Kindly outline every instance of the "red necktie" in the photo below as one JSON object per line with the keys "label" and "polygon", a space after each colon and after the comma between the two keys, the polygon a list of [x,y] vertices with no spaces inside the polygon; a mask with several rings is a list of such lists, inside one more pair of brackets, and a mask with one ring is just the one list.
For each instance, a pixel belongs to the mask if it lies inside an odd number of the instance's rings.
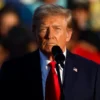
{"label": "red necktie", "polygon": [[46,84],[46,89],[45,94],[46,92],[45,96],[45,100],[60,100],[60,84],[58,78],[58,76],[54,68],[56,67],[56,63],[57,62],[53,61],[49,63],[50,69],[49,73],[47,77]]}

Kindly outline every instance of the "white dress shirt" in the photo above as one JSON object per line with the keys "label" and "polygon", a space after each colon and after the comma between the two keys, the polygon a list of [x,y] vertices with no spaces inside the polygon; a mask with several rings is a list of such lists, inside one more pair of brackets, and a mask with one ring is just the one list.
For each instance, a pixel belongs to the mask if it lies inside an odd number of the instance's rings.
{"label": "white dress shirt", "polygon": [[[47,65],[52,61],[48,60],[48,58],[40,51],[39,50],[40,56],[40,60],[41,68],[42,76],[42,80],[43,92],[44,100],[45,100],[45,89],[46,79],[48,75],[50,69]],[[60,71],[60,75],[61,81],[63,84],[63,68],[60,66],[59,65]],[[66,58],[66,50],[64,53],[64,54]],[[55,68],[55,70],[56,70],[56,69]]]}

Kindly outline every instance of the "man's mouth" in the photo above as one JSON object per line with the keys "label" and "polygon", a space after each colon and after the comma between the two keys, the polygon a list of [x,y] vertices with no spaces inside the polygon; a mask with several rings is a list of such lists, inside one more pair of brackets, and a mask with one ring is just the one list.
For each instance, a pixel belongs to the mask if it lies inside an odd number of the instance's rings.
{"label": "man's mouth", "polygon": [[55,45],[55,43],[46,43],[46,45]]}

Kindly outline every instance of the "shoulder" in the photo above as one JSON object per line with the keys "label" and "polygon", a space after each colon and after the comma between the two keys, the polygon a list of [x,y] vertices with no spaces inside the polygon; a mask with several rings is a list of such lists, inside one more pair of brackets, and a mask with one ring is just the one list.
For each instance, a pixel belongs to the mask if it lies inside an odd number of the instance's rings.
{"label": "shoulder", "polygon": [[13,79],[14,78],[16,79],[21,76],[19,75],[24,71],[22,70],[27,70],[27,68],[30,68],[29,64],[30,66],[33,62],[35,64],[36,61],[35,60],[39,59],[38,54],[39,56],[38,50],[35,51],[31,53],[29,53],[21,57],[14,58],[9,60],[5,62],[4,63],[1,68],[0,78],[4,77],[2,78],[4,79],[8,78],[6,79],[12,78]]}
{"label": "shoulder", "polygon": [[24,56],[13,58],[9,60],[5,61],[3,65],[9,65],[13,64],[11,65],[15,64],[14,65],[19,63],[20,64],[24,62],[24,63],[30,60],[30,59],[34,59],[32,60],[36,59],[37,56],[39,56],[38,50],[35,51],[24,55]]}
{"label": "shoulder", "polygon": [[1,68],[1,70],[6,70],[4,69],[8,70],[12,70],[10,69],[14,70],[18,70],[24,66],[28,65],[31,61],[34,61],[34,63],[37,58],[39,61],[39,54],[37,49],[36,51],[23,55],[25,56],[18,57],[8,60],[4,62]]}
{"label": "shoulder", "polygon": [[98,75],[100,78],[100,73],[99,75],[100,71],[100,65],[92,61],[78,55],[68,52],[68,57],[69,55],[68,59],[70,60],[68,60],[72,66],[73,68],[77,68],[78,69],[78,73],[79,77],[82,77],[86,79],[88,78],[89,79],[95,79]]}
{"label": "shoulder", "polygon": [[76,54],[74,54],[68,51],[68,55],[70,59],[71,59],[74,64],[74,65],[79,66],[82,68],[89,69],[89,70],[92,69],[98,69],[100,66],[100,65],[94,62],[93,61],[83,57]]}

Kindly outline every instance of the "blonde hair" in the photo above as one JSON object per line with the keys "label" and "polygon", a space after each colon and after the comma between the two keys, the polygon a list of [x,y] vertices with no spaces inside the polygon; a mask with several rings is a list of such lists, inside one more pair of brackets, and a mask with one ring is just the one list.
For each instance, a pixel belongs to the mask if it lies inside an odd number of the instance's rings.
{"label": "blonde hair", "polygon": [[34,29],[34,25],[35,27],[38,22],[39,21],[44,18],[50,16],[54,16],[52,15],[56,16],[54,15],[60,15],[65,16],[66,21],[67,25],[67,28],[72,28],[72,15],[70,10],[58,5],[52,4],[46,4],[39,6],[35,11],[33,17],[33,25],[32,29]]}

